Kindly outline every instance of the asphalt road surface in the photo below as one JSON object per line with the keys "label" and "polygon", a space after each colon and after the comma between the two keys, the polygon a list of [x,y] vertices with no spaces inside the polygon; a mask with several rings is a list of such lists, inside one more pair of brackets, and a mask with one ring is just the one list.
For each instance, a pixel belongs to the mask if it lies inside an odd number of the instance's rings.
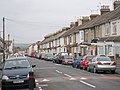
{"label": "asphalt road surface", "polygon": [[[109,73],[102,73],[102,72],[97,74],[88,72],[87,71],[74,68],[72,66],[68,65],[64,65],[58,64],[48,61],[41,60],[33,58],[30,58],[30,62],[33,64],[36,64],[36,67],[34,69],[36,80],[37,87],[33,90],[120,90],[120,75],[118,74],[112,74],[108,72]],[[27,89],[15,89],[18,90],[29,90]]]}

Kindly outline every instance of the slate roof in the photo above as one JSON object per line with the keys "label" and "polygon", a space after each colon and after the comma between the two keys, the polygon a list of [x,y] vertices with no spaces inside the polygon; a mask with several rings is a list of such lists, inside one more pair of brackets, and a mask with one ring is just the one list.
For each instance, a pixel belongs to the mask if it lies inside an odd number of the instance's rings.
{"label": "slate roof", "polygon": [[98,42],[101,41],[102,42],[106,41],[107,42],[120,42],[120,36],[113,36],[109,37],[104,37],[99,39]]}
{"label": "slate roof", "polygon": [[50,42],[61,37],[61,35],[62,35],[67,31],[63,31],[63,32],[57,34],[49,37],[43,40],[40,44],[46,44],[44,43]]}
{"label": "slate roof", "polygon": [[79,30],[82,30],[92,28],[92,27],[106,23],[113,19],[117,18],[115,17],[120,17],[120,6],[118,7],[114,10],[109,12],[96,17],[96,18],[93,19],[89,21],[84,24],[77,26],[78,27],[75,26],[71,28],[65,32],[60,33],[56,35],[52,36],[48,38],[47,38],[40,43],[43,44],[47,42],[49,42],[53,40],[58,38],[67,36],[73,34],[77,32],[79,32]]}
{"label": "slate roof", "polygon": [[75,26],[71,28],[60,37],[64,37],[70,35],[74,33],[76,29],[76,27]]}
{"label": "slate roof", "polygon": [[120,16],[120,6],[114,10],[107,13],[103,14],[99,16],[98,16],[92,20],[89,21],[81,26],[79,26],[79,28],[80,30],[85,29],[91,28],[95,26],[103,24],[108,22],[112,19],[116,19],[115,18]]}
{"label": "slate roof", "polygon": [[118,7],[114,10],[104,14],[100,16],[98,20],[97,19],[97,23],[96,21],[94,25],[98,25],[103,24],[107,22],[109,22],[109,20],[113,19],[119,16],[120,16],[120,6]]}

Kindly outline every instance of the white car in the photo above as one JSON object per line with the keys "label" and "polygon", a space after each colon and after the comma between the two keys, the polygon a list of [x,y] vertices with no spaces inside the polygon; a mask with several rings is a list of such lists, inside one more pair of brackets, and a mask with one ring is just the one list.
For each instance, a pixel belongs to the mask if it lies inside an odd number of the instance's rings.
{"label": "white car", "polygon": [[95,57],[94,57],[90,63],[89,62],[87,70],[92,72],[97,73],[99,71],[111,71],[111,73],[115,73],[116,67],[116,62],[115,61],[111,61],[111,59],[109,57],[105,56],[97,56]]}

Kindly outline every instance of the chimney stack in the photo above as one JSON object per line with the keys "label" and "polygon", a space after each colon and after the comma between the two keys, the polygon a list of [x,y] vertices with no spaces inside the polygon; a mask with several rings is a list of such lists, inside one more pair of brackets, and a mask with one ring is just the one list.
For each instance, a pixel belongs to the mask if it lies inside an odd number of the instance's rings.
{"label": "chimney stack", "polygon": [[71,22],[70,24],[70,28],[74,27],[75,26],[75,22]]}
{"label": "chimney stack", "polygon": [[119,5],[120,7],[120,0],[116,0],[115,2],[114,0],[113,6],[114,4],[114,9],[116,9]]}
{"label": "chimney stack", "polygon": [[76,21],[75,24],[76,28],[78,25],[78,21]]}
{"label": "chimney stack", "polygon": [[92,20],[98,16],[100,15],[98,14],[91,14],[90,17],[91,21]]}
{"label": "chimney stack", "polygon": [[110,10],[110,9],[108,5],[102,5],[100,11],[101,11],[101,15],[106,13],[111,11]]}
{"label": "chimney stack", "polygon": [[83,24],[89,21],[90,20],[88,16],[84,17],[82,17],[82,24]]}
{"label": "chimney stack", "polygon": [[78,25],[78,26],[82,24],[82,19],[77,19]]}

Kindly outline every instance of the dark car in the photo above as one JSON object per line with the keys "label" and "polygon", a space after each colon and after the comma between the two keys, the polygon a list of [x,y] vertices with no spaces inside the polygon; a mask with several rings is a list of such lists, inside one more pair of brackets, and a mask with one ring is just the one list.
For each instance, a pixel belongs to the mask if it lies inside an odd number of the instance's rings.
{"label": "dark car", "polygon": [[55,62],[58,63],[62,63],[62,62],[64,58],[64,56],[68,55],[68,53],[66,52],[61,52],[57,54],[56,57]]}
{"label": "dark car", "polygon": [[81,56],[75,59],[74,60],[73,64],[72,65],[73,68],[80,68],[80,61],[81,61],[83,57]]}
{"label": "dark car", "polygon": [[53,61],[54,57],[54,55],[50,54],[46,54],[46,59],[44,60],[49,61]]}
{"label": "dark car", "polygon": [[[18,58],[14,58],[5,60],[5,62],[2,62],[1,65],[0,70],[2,71],[1,82],[1,87],[2,89],[0,90],[6,90],[6,88],[18,87],[20,86],[24,87],[24,86],[28,87],[29,85],[29,72],[34,70],[32,68],[36,66],[34,65],[31,66],[29,62],[26,57],[16,57]],[[36,86],[35,83],[35,78],[33,78],[34,80],[34,86]]]}

